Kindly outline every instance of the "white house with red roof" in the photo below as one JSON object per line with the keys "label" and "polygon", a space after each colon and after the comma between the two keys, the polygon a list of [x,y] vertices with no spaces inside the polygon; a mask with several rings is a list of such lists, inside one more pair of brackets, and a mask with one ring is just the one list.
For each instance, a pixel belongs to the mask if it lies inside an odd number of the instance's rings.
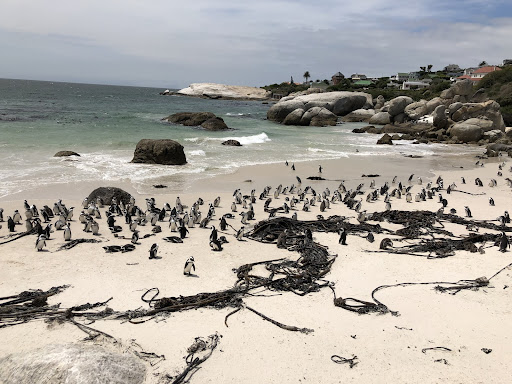
{"label": "white house with red roof", "polygon": [[476,83],[481,80],[484,76],[490,73],[501,70],[501,68],[497,66],[482,66],[471,73],[469,74],[465,74],[461,76],[457,77],[457,80],[462,80],[469,79],[475,83]]}

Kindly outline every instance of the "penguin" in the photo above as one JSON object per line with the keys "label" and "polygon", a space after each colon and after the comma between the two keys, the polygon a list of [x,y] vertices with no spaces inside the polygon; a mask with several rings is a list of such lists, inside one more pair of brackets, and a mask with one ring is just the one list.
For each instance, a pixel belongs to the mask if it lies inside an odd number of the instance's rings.
{"label": "penguin", "polygon": [[93,220],[91,224],[91,230],[94,236],[95,235],[99,235],[99,224],[95,221]]}
{"label": "penguin", "polygon": [[297,212],[294,212],[291,218],[293,220],[297,221],[298,219],[298,217]]}
{"label": "penguin", "polygon": [[468,206],[465,206],[465,209],[466,217],[471,218],[472,216],[471,211]]}
{"label": "penguin", "polygon": [[319,165],[319,173],[322,173],[322,169],[323,169],[321,165]]}
{"label": "penguin", "polygon": [[510,217],[508,211],[505,211],[503,217],[504,215],[505,223],[509,223],[511,222]]}
{"label": "penguin", "polygon": [[[138,225],[138,221],[137,220],[133,220],[130,224],[129,227],[130,231],[135,232]],[[111,217],[113,217],[112,215]],[[109,226],[110,228],[110,225]]]}
{"label": "penguin", "polygon": [[368,242],[373,243],[375,239],[373,233],[371,232],[370,231],[366,237],[367,241],[370,241]]}
{"label": "penguin", "polygon": [[220,229],[223,231],[225,231],[227,227],[227,222],[224,216],[222,216],[220,220]]}
{"label": "penguin", "polygon": [[25,214],[26,220],[31,220],[33,218],[33,214],[32,210],[29,209],[25,211]]}
{"label": "penguin", "polygon": [[388,248],[393,246],[393,243],[391,239],[389,238],[385,238],[380,242],[379,249],[384,250]]}
{"label": "penguin", "polygon": [[291,167],[292,171],[295,171],[295,166],[293,162]]}
{"label": "penguin", "polygon": [[209,244],[213,251],[222,251],[222,246],[219,240],[215,239],[217,240],[211,240]]}
{"label": "penguin", "polygon": [[280,233],[277,239],[277,247],[280,248],[287,248],[287,247],[286,243],[288,230],[286,229]]}
{"label": "penguin", "polygon": [[43,234],[41,234],[36,241],[35,247],[37,250],[38,251],[42,251],[43,249],[46,245],[46,236]]}
{"label": "penguin", "polygon": [[30,210],[30,206],[27,201],[28,200],[24,200],[24,209],[27,210],[25,211]]}
{"label": "penguin", "polygon": [[388,202],[386,202],[385,206],[385,210],[388,211],[392,210],[391,209],[391,204],[388,200]]}
{"label": "penguin", "polygon": [[150,254],[149,259],[153,259],[157,258],[158,247],[157,243],[154,243],[151,247],[149,251]]}
{"label": "penguin", "polygon": [[137,244],[139,239],[139,231],[135,230],[132,235],[131,239],[131,243],[133,244]]}
{"label": "penguin", "polygon": [[188,258],[185,264],[184,269],[184,275],[190,275],[193,268],[194,272],[196,270],[194,262],[194,257],[192,256],[189,258]]}
{"label": "penguin", "polygon": [[242,241],[243,240],[244,232],[244,226],[243,226],[237,231],[236,235],[236,239],[239,241]]}
{"label": "penguin", "polygon": [[339,233],[340,234],[339,243],[341,245],[347,245],[346,241],[347,235],[346,229],[344,228],[342,228]]}
{"label": "penguin", "polygon": [[285,161],[285,165],[288,166],[289,166],[289,165],[288,161]]}
{"label": "penguin", "polygon": [[[56,221],[54,225],[55,225],[55,230],[62,230],[60,229],[64,228],[65,222],[59,219],[59,220]],[[86,222],[85,226],[87,229],[87,225],[91,222]],[[84,229],[85,232],[88,232],[88,230]]]}
{"label": "penguin", "polygon": [[409,184],[412,180],[414,175],[414,174],[411,174],[409,178],[408,179]]}
{"label": "penguin", "polygon": [[463,177],[461,177],[461,180],[462,184],[466,184],[465,178]]}
{"label": "penguin", "polygon": [[66,241],[70,241],[71,239],[71,231],[69,223],[66,223],[65,227],[64,228],[64,240]]}
{"label": "penguin", "polygon": [[215,198],[213,205],[215,208],[219,207],[221,198],[220,197],[219,195],[217,198]]}
{"label": "penguin", "polygon": [[493,198],[491,197],[490,196],[489,201],[490,206],[495,206],[495,203]]}
{"label": "penguin", "polygon": [[236,204],[234,201],[231,206],[231,211],[233,212],[237,212]]}
{"label": "penguin", "polygon": [[74,207],[71,207],[68,212],[66,218],[67,221],[71,221],[73,217],[73,213],[74,213],[73,211]]}
{"label": "penguin", "polygon": [[4,221],[3,214],[3,210],[4,212],[3,208],[0,208],[0,222],[3,222]]}
{"label": "penguin", "polygon": [[48,213],[47,214],[46,210],[42,209],[40,210],[41,214],[42,218],[43,216],[44,223],[50,222],[49,221],[50,219]]}
{"label": "penguin", "polygon": [[15,224],[20,224],[21,220],[21,215],[17,209],[16,211],[15,209],[14,214],[12,218]]}
{"label": "penguin", "polygon": [[184,226],[186,225],[183,225],[179,227],[179,231],[181,239],[184,239],[185,238],[187,233],[189,233],[188,229]]}
{"label": "penguin", "polygon": [[10,232],[15,232],[15,224],[12,218],[10,217],[12,216],[8,216],[7,221],[7,226]]}
{"label": "penguin", "polygon": [[29,232],[33,229],[32,221],[29,219],[27,219],[25,220],[26,224],[26,231]]}
{"label": "penguin", "polygon": [[298,176],[296,176],[297,181],[300,186],[301,183],[301,178]]}
{"label": "penguin", "polygon": [[502,232],[502,234],[499,245],[499,250],[502,252],[506,252],[507,248],[511,247],[510,246],[510,244],[508,238],[505,233],[506,232]]}
{"label": "penguin", "polygon": [[215,241],[217,240],[218,236],[217,230],[216,230],[215,226],[212,226],[212,230],[210,234],[210,242]]}
{"label": "penguin", "polygon": [[407,192],[406,197],[406,199],[407,203],[411,203],[412,201],[412,196],[410,192]]}
{"label": "penguin", "polygon": [[169,224],[169,229],[170,227],[171,232],[176,232],[177,230],[177,225],[175,220],[174,217],[171,217]]}

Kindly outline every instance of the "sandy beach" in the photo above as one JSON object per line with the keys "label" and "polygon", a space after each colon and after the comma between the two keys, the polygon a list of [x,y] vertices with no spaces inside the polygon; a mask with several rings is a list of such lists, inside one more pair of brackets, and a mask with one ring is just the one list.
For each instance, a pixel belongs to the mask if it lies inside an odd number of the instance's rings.
{"label": "sandy beach", "polygon": [[[147,369],[145,383],[166,383],[183,371],[188,348],[196,338],[219,334],[218,346],[191,379],[191,383],[441,383],[510,383],[512,343],[507,325],[512,321],[511,270],[505,269],[480,288],[443,292],[435,289],[436,284],[389,287],[374,294],[389,309],[388,313],[359,314],[333,305],[333,296],[372,302],[372,291],[379,286],[404,283],[455,282],[492,276],[512,262],[510,249],[503,253],[492,242],[476,243],[485,253],[458,250],[446,257],[427,257],[428,253],[414,255],[379,251],[379,244],[384,237],[393,238],[393,249],[419,243],[420,239],[402,239],[389,233],[374,233],[375,241],[370,244],[365,233],[348,233],[346,246],[340,245],[338,233],[313,231],[313,241],[324,246],[335,259],[329,272],[322,278],[332,285],[302,296],[293,293],[259,289],[243,297],[244,304],[283,324],[313,330],[309,333],[295,332],[280,328],[245,308],[225,319],[234,307],[218,309],[207,307],[158,315],[141,324],[134,324],[109,317],[93,322],[77,317],[76,321],[113,336],[115,340],[102,336],[83,342],[87,335],[68,320],[60,323],[37,320],[0,328],[0,360],[11,354],[28,352],[47,345],[64,343],[97,344],[119,353],[132,354],[136,349],[166,356],[153,366],[146,360],[141,360]],[[36,236],[31,235],[0,245],[0,297],[16,295],[23,291],[69,285],[67,289],[47,299],[50,305],[60,304],[60,308],[106,301],[115,312],[150,308],[140,297],[148,290],[157,287],[161,297],[186,296],[229,289],[238,281],[233,270],[245,264],[284,258],[297,261],[299,253],[247,238],[238,242],[234,232],[242,226],[239,213],[245,210],[239,204],[227,230],[218,232],[229,240],[221,252],[213,252],[209,245],[210,227],[218,224],[223,214],[230,213],[234,190],[238,188],[247,196],[254,188],[257,198],[266,186],[270,186],[270,208],[277,208],[297,193],[273,197],[277,185],[297,185],[296,175],[302,179],[301,189],[310,186],[320,194],[328,188],[332,195],[342,181],[347,190],[355,190],[361,182],[363,194],[357,196],[367,214],[385,211],[384,196],[372,202],[366,202],[367,194],[387,183],[392,191],[401,182],[405,188],[411,186],[412,202],[407,202],[405,197],[391,197],[392,210],[436,212],[441,206],[436,192],[432,199],[416,202],[415,197],[430,181],[435,188],[438,177],[443,178],[443,189],[439,191],[447,201],[446,214],[453,208],[458,216],[465,218],[464,206],[470,206],[474,222],[487,220],[499,225],[497,218],[509,209],[510,187],[505,179],[511,176],[509,158],[479,159],[462,155],[451,157],[399,158],[369,157],[322,161],[323,173],[318,172],[319,162],[297,162],[295,172],[283,164],[246,167],[229,174],[199,181],[178,192],[178,186],[159,189],[152,195],[139,195],[126,184],[110,185],[122,188],[133,195],[137,205],[144,209],[146,198],[154,197],[159,208],[168,202],[173,208],[177,195],[188,208],[200,197],[205,201],[200,208],[204,218],[215,197],[220,196],[221,203],[207,229],[192,227],[182,244],[164,242],[163,237],[174,235],[168,227],[169,216],[161,223],[162,233],[152,234],[152,225],[139,226],[141,238],[132,252],[106,253],[102,247],[130,243],[131,233],[123,217],[115,217],[125,239],[116,238],[107,227],[105,211],[108,207],[101,208],[100,235],[83,232],[78,216],[83,198],[102,183],[60,185],[4,197],[0,201],[5,221],[17,208],[24,217],[23,200],[42,208],[45,204],[51,207],[59,198],[69,207],[76,207],[71,224],[72,238],[96,239],[102,242],[80,244],[69,250],[57,251],[65,242],[61,231],[54,231],[42,253],[35,250]],[[356,225],[358,213],[341,202],[332,202],[326,212],[320,212],[319,202],[305,213],[302,200],[288,215],[279,210],[276,217],[290,217],[296,212],[298,221],[317,220],[317,215],[346,217],[346,222]],[[255,217],[245,228],[246,234],[259,222],[270,217],[264,210],[265,199],[254,203]],[[442,225],[458,239],[469,235],[473,229],[442,220]],[[191,255],[195,258],[195,276],[184,276],[183,265]],[[7,225],[4,221],[0,230],[0,244],[10,239]],[[158,260],[148,259],[152,243],[159,244]],[[395,232],[401,225],[380,221],[381,227]],[[335,355],[352,360],[355,365],[337,364]],[[498,230],[479,227],[478,233],[500,234]],[[24,220],[15,228],[18,235],[25,230]],[[475,186],[475,178],[481,178],[484,187]],[[449,195],[445,189],[453,183],[457,184]],[[253,273],[269,274],[262,266]],[[307,180],[309,176],[321,177],[326,180]],[[433,238],[426,232],[421,239]],[[497,186],[488,186],[493,178]],[[496,205],[488,204],[491,196]]]}

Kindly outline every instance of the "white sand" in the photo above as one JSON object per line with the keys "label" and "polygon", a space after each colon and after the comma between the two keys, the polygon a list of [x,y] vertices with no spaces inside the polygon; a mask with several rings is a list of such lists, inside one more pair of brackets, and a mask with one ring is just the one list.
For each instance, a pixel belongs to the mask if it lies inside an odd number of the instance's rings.
{"label": "white sand", "polygon": [[[358,315],[333,305],[333,293],[329,288],[301,297],[290,293],[260,292],[270,297],[245,297],[244,302],[273,319],[285,324],[314,329],[313,333],[305,334],[283,330],[244,309],[230,317],[226,328],[223,318],[234,309],[201,309],[175,313],[138,325],[112,320],[98,321],[91,326],[115,336],[125,346],[133,339],[147,351],[165,355],[166,360],[154,367],[149,366],[148,383],[159,382],[154,373],[176,374],[183,369],[186,350],[196,337],[219,333],[222,337],[218,347],[190,381],[197,383],[382,383],[388,382],[409,383],[503,383],[510,382],[512,343],[508,325],[512,322],[511,271],[505,270],[486,287],[477,291],[466,290],[454,295],[436,292],[433,287],[423,285],[385,289],[376,294],[378,299],[400,315]],[[50,299],[51,304],[61,303],[62,308],[112,299],[108,306],[118,311],[148,307],[140,298],[147,289],[158,287],[162,298],[231,288],[237,279],[232,270],[246,263],[285,257],[296,259],[298,254],[250,240],[238,243],[231,229],[225,234],[229,241],[222,252],[213,252],[208,245],[209,229],[193,228],[183,244],[167,244],[162,237],[171,235],[166,223],[162,223],[163,233],[142,240],[134,252],[106,254],[101,246],[129,243],[115,238],[107,228],[103,209],[98,244],[81,244],[68,251],[56,251],[64,243],[62,231],[53,232],[45,253],[34,250],[35,236],[29,236],[0,246],[0,297],[13,295],[25,290],[71,284],[70,288]],[[367,192],[371,180],[361,174],[380,173],[375,185],[379,186],[396,175],[405,186],[410,172],[422,176],[424,186],[441,174],[446,188],[453,180],[461,191],[486,195],[471,195],[459,192],[443,195],[457,214],[464,217],[464,205],[470,205],[475,220],[494,220],[510,207],[510,189],[504,179],[511,176],[509,163],[504,168],[502,177],[497,177],[498,159],[484,160],[485,166],[473,168],[476,159],[408,159],[359,162],[342,159],[323,163],[325,181],[307,181],[306,176],[318,176],[318,163],[296,163],[297,172],[280,165],[244,168],[231,175],[200,182],[179,196],[188,207],[201,196],[205,201],[202,212],[206,216],[208,202],[221,195],[221,207],[216,210],[215,226],[222,214],[230,211],[232,191],[239,186],[246,195],[255,187],[258,196],[264,186],[291,185],[299,174],[303,186],[311,185],[319,192],[328,186],[332,192],[343,178],[348,189],[364,181]],[[409,282],[452,281],[489,277],[512,261],[511,252],[502,253],[494,246],[485,249],[485,254],[457,251],[455,256],[436,259],[376,252],[384,235],[376,235],[374,244],[354,235],[348,235],[347,246],[339,246],[337,234],[314,233],[314,239],[338,256],[326,278],[335,284],[336,295],[371,301],[371,291],[379,285]],[[86,335],[70,323],[50,327],[41,320],[1,329],[0,358],[10,353],[31,350],[42,345],[63,342],[80,342]],[[51,206],[59,197],[69,206],[80,207],[81,200],[94,188],[71,186],[43,190],[39,199],[31,197],[28,203]],[[440,206],[438,199],[409,203],[403,199],[392,199],[392,209],[425,210],[436,211]],[[23,213],[23,194],[0,199],[5,219],[17,208]],[[352,218],[357,214],[338,202],[323,216],[340,215]],[[182,271],[185,260],[192,255],[196,258],[197,277],[185,277]],[[353,368],[331,362],[332,354],[350,358],[356,354],[359,363]],[[168,201],[173,206],[177,195],[154,190],[158,208]],[[73,238],[94,238],[84,233],[76,212],[72,224]],[[299,204],[298,220],[313,220],[320,212],[317,204],[309,213],[302,212]],[[382,196],[377,203],[362,203],[367,212],[384,211]],[[159,243],[161,260],[149,260],[149,247],[155,242]],[[263,210],[263,201],[258,200],[255,205],[256,221],[269,217]],[[126,237],[132,236],[121,216],[117,221]],[[0,243],[8,233],[5,221],[0,230]],[[432,347],[446,347],[452,351],[421,351]],[[138,206],[145,207],[144,198],[127,189],[136,196]],[[275,208],[285,202],[282,195],[270,205]],[[237,229],[241,226],[239,216],[229,222]],[[151,226],[139,227],[141,235],[151,232]],[[455,233],[468,234],[464,228],[449,227]],[[482,178],[484,188],[476,187],[475,177]],[[421,189],[414,176],[413,195]],[[497,179],[498,187],[487,187],[491,178]],[[489,196],[494,198],[496,207],[489,206]],[[380,223],[385,228],[399,228],[387,223]],[[493,349],[490,354],[482,353],[481,348]],[[467,184],[461,185],[460,176],[465,176]],[[17,232],[24,231],[24,225],[16,228]]]}

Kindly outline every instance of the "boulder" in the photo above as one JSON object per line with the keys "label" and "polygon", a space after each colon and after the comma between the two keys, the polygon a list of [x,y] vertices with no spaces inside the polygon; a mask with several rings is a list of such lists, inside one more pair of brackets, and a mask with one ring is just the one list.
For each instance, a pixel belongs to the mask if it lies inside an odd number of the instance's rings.
{"label": "boulder", "polygon": [[125,205],[129,203],[132,195],[125,191],[119,188],[115,187],[99,187],[90,193],[87,198],[89,202],[94,201],[95,203],[99,197],[105,205],[110,205],[114,196],[118,204],[122,201]]}
{"label": "boulder", "polygon": [[503,153],[508,153],[509,157],[511,157],[512,151],[512,145],[494,143],[487,146],[486,150],[486,154],[490,157],[497,157],[501,151]]}
{"label": "boulder", "polygon": [[346,115],[342,118],[342,121],[347,122],[365,122],[369,121],[371,117],[375,114],[374,110],[359,109],[354,111],[353,111]]}
{"label": "boulder", "polygon": [[181,113],[176,113],[167,117],[161,120],[170,122],[187,126],[199,126],[203,123],[209,119],[216,117],[214,113],[208,112],[179,112]]}
{"label": "boulder", "polygon": [[454,139],[464,143],[475,142],[479,141],[482,137],[482,129],[477,125],[464,122],[460,122],[451,127],[448,131],[449,136]]}
{"label": "boulder", "polygon": [[193,83],[188,87],[175,92],[180,95],[203,97],[217,99],[221,98],[226,99],[237,99],[262,100],[270,97],[271,93],[261,88],[244,86],[238,86],[221,84],[211,83]]}
{"label": "boulder", "polygon": [[337,121],[337,116],[333,113],[325,108],[321,108],[317,115],[312,117],[310,124],[312,126],[332,126],[336,125]]}
{"label": "boulder", "polygon": [[166,139],[152,140],[154,139],[143,139],[138,142],[134,153],[134,157],[131,162],[134,163],[159,164],[168,165],[182,165],[187,163],[184,151],[183,146],[174,140]]}
{"label": "boulder", "polygon": [[393,123],[400,124],[404,123],[406,121],[406,117],[405,113],[401,113],[397,115],[393,117],[392,116]]}
{"label": "boulder", "polygon": [[437,97],[427,102],[427,109],[426,114],[430,114],[434,111],[436,107],[443,104],[443,100],[439,97]]}
{"label": "boulder", "polygon": [[448,110],[449,116],[451,120],[453,114],[454,113],[464,105],[460,102],[456,102],[449,105]]}
{"label": "boulder", "polygon": [[377,144],[381,145],[379,144],[393,145],[392,138],[389,134],[385,133],[377,142]]}
{"label": "boulder", "polygon": [[465,80],[459,81],[452,85],[451,88],[452,88],[455,95],[466,96],[472,95],[474,91],[473,81],[466,79]]}
{"label": "boulder", "polygon": [[322,108],[320,107],[313,107],[309,109],[303,114],[303,115],[300,122],[300,125],[304,125],[306,126],[310,125],[312,118],[318,114]]}
{"label": "boulder", "polygon": [[382,125],[388,124],[391,122],[391,118],[388,112],[378,112],[369,119],[369,124],[373,124]]}
{"label": "boulder", "polygon": [[385,103],[385,98],[381,95],[379,95],[376,99],[374,105],[374,109],[379,109],[383,107]]}
{"label": "boulder", "polygon": [[484,119],[492,121],[492,129],[498,129],[504,131],[505,127],[504,121],[500,111],[500,106],[496,101],[491,100],[481,103],[467,103],[463,104],[460,108],[453,113],[451,117],[455,122],[465,121],[471,118],[475,118]]}
{"label": "boulder", "polygon": [[433,115],[433,124],[436,128],[440,128],[441,129],[446,128],[448,121],[446,114],[446,108],[444,105],[440,105],[434,110]]}
{"label": "boulder", "polygon": [[455,92],[453,88],[454,87],[449,87],[451,88],[446,89],[441,92],[440,97],[442,99],[451,99],[455,96]]}
{"label": "boulder", "polygon": [[218,117],[212,117],[207,120],[201,124],[201,127],[207,130],[214,131],[228,130],[229,129],[222,118]]}
{"label": "boulder", "polygon": [[423,116],[427,114],[427,101],[425,100],[421,100],[418,102],[414,102],[410,104],[405,107],[404,112],[411,120],[417,120]]}
{"label": "boulder", "polygon": [[305,103],[300,100],[291,99],[283,101],[282,100],[275,104],[267,110],[267,119],[273,121],[280,123],[284,121],[288,114],[292,112],[297,109],[302,109],[306,110],[305,107]]}
{"label": "boulder", "polygon": [[396,116],[404,112],[406,106],[412,103],[413,99],[407,96],[399,96],[395,98],[391,100],[390,100],[387,106],[388,110],[387,111],[392,117]]}
{"label": "boulder", "polygon": [[493,122],[489,120],[485,119],[472,118],[464,121],[466,122],[465,123],[479,126],[482,131],[482,133],[493,130]]}
{"label": "boulder", "polygon": [[488,141],[489,143],[493,143],[497,141],[505,136],[504,132],[503,132],[499,130],[491,130],[483,133],[483,139]]}
{"label": "boulder", "polygon": [[301,119],[304,114],[304,109],[300,108],[298,108],[287,115],[283,122],[284,125],[301,125]]}
{"label": "boulder", "polygon": [[73,151],[59,151],[53,156],[56,157],[62,157],[75,156],[79,156],[80,158],[80,154],[77,153]]}
{"label": "boulder", "polygon": [[51,345],[29,352],[12,354],[0,359],[0,383],[7,383],[25,384],[42,383],[53,384],[62,383],[74,384],[91,383],[130,384],[141,384],[145,381],[146,369],[143,363],[137,358],[130,354],[115,353],[96,345],[70,344]]}
{"label": "boulder", "polygon": [[230,139],[223,142],[222,141],[222,145],[233,146],[242,146],[240,142],[236,140],[232,139]]}

